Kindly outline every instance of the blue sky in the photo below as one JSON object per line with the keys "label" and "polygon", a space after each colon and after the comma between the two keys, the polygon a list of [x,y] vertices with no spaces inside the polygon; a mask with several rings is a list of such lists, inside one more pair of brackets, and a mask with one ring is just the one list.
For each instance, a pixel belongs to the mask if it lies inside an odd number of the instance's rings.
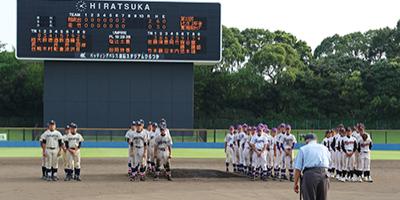
{"label": "blue sky", "polygon": [[[292,33],[301,39],[306,41],[314,49],[323,39],[336,33],[341,35],[357,31],[363,32],[372,29],[386,27],[394,27],[400,18],[400,0],[294,0],[248,0],[244,1],[232,0],[215,0],[222,3],[222,23],[229,27],[237,27],[241,29],[250,28],[262,28],[272,30],[283,30]],[[0,34],[0,42],[8,44],[8,49],[15,45],[16,37],[16,0],[2,0],[0,10],[0,16],[2,20],[2,28]]]}

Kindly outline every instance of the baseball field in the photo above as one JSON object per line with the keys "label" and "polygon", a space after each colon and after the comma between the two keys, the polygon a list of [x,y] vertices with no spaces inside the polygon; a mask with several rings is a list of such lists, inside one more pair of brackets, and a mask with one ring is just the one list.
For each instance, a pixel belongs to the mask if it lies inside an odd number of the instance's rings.
{"label": "baseball field", "polygon": [[[33,199],[52,200],[62,198],[69,198],[77,200],[90,199],[106,200],[111,199],[168,199],[185,200],[190,199],[194,200],[201,199],[275,199],[279,200],[290,199],[296,199],[300,197],[292,191],[293,183],[268,180],[268,182],[253,181],[238,175],[224,172],[224,154],[223,149],[174,149],[172,165],[174,181],[170,182],[163,179],[155,183],[150,177],[144,182],[130,182],[126,175],[126,161],[127,149],[82,148],[82,182],[46,182],[40,179],[40,148],[0,148],[0,199]],[[400,151],[374,151],[372,155],[372,174],[374,179],[374,183],[343,183],[331,180],[329,195],[329,199],[354,199],[373,200],[377,199],[388,200],[398,199],[400,192]],[[64,177],[63,171],[59,169],[59,176]]]}

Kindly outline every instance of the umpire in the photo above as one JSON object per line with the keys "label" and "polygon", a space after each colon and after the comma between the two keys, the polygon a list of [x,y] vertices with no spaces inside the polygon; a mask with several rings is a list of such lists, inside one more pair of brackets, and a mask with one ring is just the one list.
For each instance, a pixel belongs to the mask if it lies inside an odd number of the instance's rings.
{"label": "umpire", "polygon": [[330,155],[328,149],[324,146],[317,143],[317,138],[315,134],[308,134],[303,137],[307,145],[301,147],[295,161],[295,166],[294,191],[299,194],[299,180],[302,172],[303,176],[301,182],[301,194],[305,200],[327,200],[327,193],[329,186],[329,180],[327,174],[327,170],[329,166],[330,159]]}

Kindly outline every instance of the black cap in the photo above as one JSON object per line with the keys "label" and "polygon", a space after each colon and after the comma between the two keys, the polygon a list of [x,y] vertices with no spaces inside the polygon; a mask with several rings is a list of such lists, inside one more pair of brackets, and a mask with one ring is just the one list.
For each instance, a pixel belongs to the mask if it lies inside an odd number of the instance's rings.
{"label": "black cap", "polygon": [[65,128],[66,129],[70,129],[70,125],[66,125]]}
{"label": "black cap", "polygon": [[312,133],[307,133],[309,134],[304,135],[304,140],[313,140],[317,139],[316,135]]}
{"label": "black cap", "polygon": [[153,125],[153,122],[152,121],[148,121],[148,125],[147,123],[148,127],[149,125]]}
{"label": "black cap", "polygon": [[77,124],[76,124],[72,122],[70,124],[71,129],[72,128],[77,128]]}
{"label": "black cap", "polygon": [[132,121],[131,125],[134,126],[137,124],[136,121]]}
{"label": "black cap", "polygon": [[153,128],[154,127],[158,127],[158,124],[154,122],[155,123],[152,123]]}
{"label": "black cap", "polygon": [[163,118],[159,121],[161,122],[165,122],[166,124],[166,120]]}
{"label": "black cap", "polygon": [[53,120],[50,120],[48,123],[48,125],[53,125],[57,123]]}
{"label": "black cap", "polygon": [[142,119],[140,119],[137,121],[137,125],[144,125],[144,120]]}

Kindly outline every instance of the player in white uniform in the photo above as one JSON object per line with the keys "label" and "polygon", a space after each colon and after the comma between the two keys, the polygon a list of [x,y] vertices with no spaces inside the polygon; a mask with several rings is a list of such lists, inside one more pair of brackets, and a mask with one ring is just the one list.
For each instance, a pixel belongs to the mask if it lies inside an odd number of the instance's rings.
{"label": "player in white uniform", "polygon": [[329,167],[329,171],[330,177],[334,178],[335,176],[336,171],[335,170],[335,160],[336,156],[335,141],[336,134],[335,130],[331,129],[330,132],[330,136],[328,140],[329,144],[329,148],[328,149],[330,153],[331,157],[330,165]]}
{"label": "player in white uniform", "polygon": [[240,154],[239,145],[240,141],[239,137],[239,133],[243,132],[243,127],[240,125],[238,125],[237,129],[234,134],[234,153],[235,161],[236,161],[234,165],[234,172],[239,172],[240,162]]}
{"label": "player in white uniform", "polygon": [[[370,174],[370,154],[372,147],[373,143],[371,139],[365,134],[364,133],[361,137],[361,141],[360,139],[358,146],[358,149],[360,153],[359,157],[361,161],[359,166],[359,170],[363,173],[364,179],[364,181],[369,182],[373,182],[373,181]],[[359,180],[360,181],[362,181],[361,176]]]}
{"label": "player in white uniform", "polygon": [[[362,179],[361,174],[362,176],[362,171],[359,170],[360,167],[359,167],[361,160],[359,156],[360,152],[357,150],[356,152],[355,150],[354,156],[355,164],[355,168],[353,176],[354,181],[360,181]],[[358,143],[361,142],[362,139],[360,133],[358,131],[356,126],[353,126],[352,129],[352,136],[356,139],[357,145],[358,147]]]}
{"label": "player in white uniform", "polygon": [[262,180],[266,181],[266,174],[267,170],[266,165],[266,150],[268,147],[268,143],[267,139],[260,128],[257,128],[257,132],[252,138],[250,142],[253,152],[252,158],[253,172],[253,179],[254,181],[257,175],[257,172],[262,171],[260,176]]}
{"label": "player in white uniform", "polygon": [[160,171],[160,167],[163,166],[166,172],[167,178],[170,181],[172,181],[171,175],[170,162],[172,150],[172,146],[173,142],[171,137],[166,135],[165,128],[166,127],[160,127],[160,135],[156,136],[154,140],[155,143],[153,149],[154,147],[154,160],[156,160],[156,173],[154,179],[154,180],[158,180],[159,179]]}
{"label": "player in white uniform", "polygon": [[345,132],[344,128],[338,128],[339,132],[339,134],[337,134],[336,143],[335,141],[336,155],[336,175],[337,173],[336,179],[340,181],[342,181],[343,174],[343,170],[344,154],[342,147],[342,140],[343,140],[345,136]]}
{"label": "player in white uniform", "polygon": [[293,152],[295,145],[297,142],[296,137],[292,134],[291,133],[291,127],[290,125],[286,125],[286,133],[284,137],[283,138],[282,146],[284,159],[284,165],[281,172],[281,180],[284,179],[286,179],[287,181],[286,170],[288,170],[289,171],[290,181],[294,182],[293,181]]}
{"label": "player in white uniform", "polygon": [[253,127],[248,127],[247,131],[243,144],[243,164],[245,172],[246,175],[250,176],[251,174],[252,169],[251,166],[251,159],[252,153],[250,143],[251,139],[254,134],[254,130]]}
{"label": "player in white uniform", "polygon": [[277,150],[278,152],[277,143],[277,139],[278,129],[276,128],[272,128],[271,133],[273,134],[271,134],[273,145],[272,143],[273,153],[273,174],[271,174],[271,175],[274,181],[278,177],[279,173],[278,167],[278,163]]}
{"label": "player in white uniform", "polygon": [[132,173],[132,163],[133,153],[133,149],[129,143],[130,143],[130,139],[133,135],[133,134],[136,130],[136,123],[134,120],[131,125],[129,130],[126,132],[125,137],[128,144],[128,176],[130,177]]}
{"label": "player in white uniform", "polygon": [[[322,141],[322,145],[323,145],[328,148],[328,151],[331,152],[330,150],[331,146],[331,141],[332,143],[331,136],[331,130],[327,130],[325,133],[325,136],[323,140]],[[331,169],[332,163],[330,159],[330,161],[328,171],[328,176],[330,176],[332,172],[331,173]]]}
{"label": "player in white uniform", "polygon": [[[82,135],[77,132],[77,126],[74,122],[70,124],[71,132],[64,138],[65,148],[65,149],[67,153],[67,165],[68,171],[64,180],[69,182],[72,178],[73,179],[77,181],[81,181],[80,175],[81,169],[81,157],[80,152],[81,144],[84,140],[82,136]],[[73,174],[74,171],[74,176]]]}
{"label": "player in white uniform", "polygon": [[226,163],[226,171],[229,172],[229,164],[232,164],[234,169],[235,169],[236,165],[235,163],[236,163],[234,151],[234,142],[235,144],[234,131],[235,131],[233,126],[230,126],[229,131],[225,138],[225,145]]}
{"label": "player in white uniform", "polygon": [[[148,129],[149,129],[147,132],[148,136],[148,159],[147,163],[149,171],[154,172],[155,172],[156,168],[155,167],[156,165],[154,157],[156,156],[154,153],[154,148],[156,144],[155,141],[155,139],[159,134],[156,132],[158,125],[157,123],[150,123],[149,121],[149,125]],[[165,134],[165,130],[164,128],[164,132]]]}
{"label": "player in white uniform", "polygon": [[147,135],[145,131],[143,130],[144,122],[141,118],[138,122],[137,120],[136,130],[130,139],[130,144],[133,149],[134,152],[132,160],[132,174],[130,178],[130,181],[134,181],[136,178],[138,173],[139,173],[141,181],[145,181],[146,164],[147,158],[146,160],[147,152]]}
{"label": "player in white uniform", "polygon": [[346,136],[342,139],[342,143],[341,143],[344,154],[343,177],[341,181],[353,181],[354,168],[355,166],[354,154],[357,149],[357,144],[356,139],[352,136],[352,132],[350,127],[349,127],[347,128],[346,129]]}
{"label": "player in white uniform", "polygon": [[57,181],[58,179],[57,175],[58,167],[58,154],[59,150],[63,147],[62,136],[60,132],[56,130],[56,122],[52,119],[48,124],[48,128],[40,137],[40,141],[42,149],[42,155],[45,159],[45,166],[46,170],[45,175],[45,179],[48,181]]}
{"label": "player in white uniform", "polygon": [[[66,153],[67,152],[65,148],[61,148],[59,153],[62,161],[63,161],[63,165],[65,174],[67,174],[68,171],[67,166],[68,165]],[[67,135],[70,134],[70,126],[68,125],[67,124],[64,130],[64,134],[62,140],[64,142]]]}
{"label": "player in white uniform", "polygon": [[242,173],[245,173],[244,154],[244,149],[245,143],[247,139],[247,128],[248,128],[246,124],[244,124],[241,133],[240,131],[238,135],[239,153],[239,162],[238,171]]}
{"label": "player in white uniform", "polygon": [[274,155],[275,153],[274,148],[275,146],[274,137],[276,133],[276,132],[271,134],[273,135],[269,134],[272,132],[267,128],[265,130],[268,143],[267,154],[267,178],[273,177],[272,176],[272,170],[274,166]]}
{"label": "player in white uniform", "polygon": [[282,123],[283,124],[280,124],[278,128],[278,132],[276,138],[276,162],[274,172],[275,170],[275,178],[277,178],[281,176],[281,166],[283,169],[283,151],[282,146],[283,138],[285,134],[285,129],[286,125]]}

